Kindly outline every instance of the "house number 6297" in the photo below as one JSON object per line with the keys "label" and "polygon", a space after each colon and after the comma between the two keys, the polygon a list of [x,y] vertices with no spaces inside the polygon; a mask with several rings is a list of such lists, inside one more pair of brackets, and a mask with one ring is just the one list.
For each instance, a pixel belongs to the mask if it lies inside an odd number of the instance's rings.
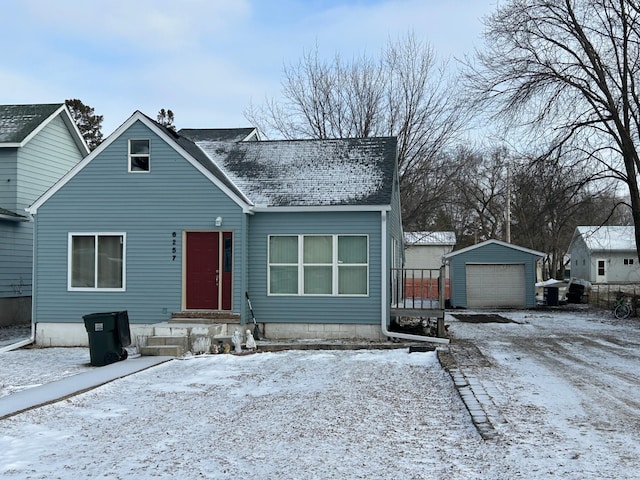
{"label": "house number 6297", "polygon": [[177,234],[174,230],[174,232],[172,232],[172,261],[175,261],[176,259],[177,247],[176,248],[177,243],[176,236],[177,238]]}

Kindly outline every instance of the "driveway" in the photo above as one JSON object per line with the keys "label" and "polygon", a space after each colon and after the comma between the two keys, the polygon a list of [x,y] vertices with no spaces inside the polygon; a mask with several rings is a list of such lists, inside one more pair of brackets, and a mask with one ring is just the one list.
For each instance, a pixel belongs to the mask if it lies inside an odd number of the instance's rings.
{"label": "driveway", "polygon": [[[446,317],[452,339],[451,352],[459,368],[489,393],[490,407],[495,406],[497,412],[492,420],[501,440],[529,451],[533,459],[541,454],[557,456],[559,462],[571,463],[588,458],[596,471],[606,471],[609,464],[629,465],[629,478],[637,478],[640,433],[640,398],[637,393],[640,382],[640,319],[616,320],[608,311],[575,308],[571,309],[540,310],[528,312],[481,312],[455,311]],[[506,323],[475,321],[474,314],[493,314]]]}

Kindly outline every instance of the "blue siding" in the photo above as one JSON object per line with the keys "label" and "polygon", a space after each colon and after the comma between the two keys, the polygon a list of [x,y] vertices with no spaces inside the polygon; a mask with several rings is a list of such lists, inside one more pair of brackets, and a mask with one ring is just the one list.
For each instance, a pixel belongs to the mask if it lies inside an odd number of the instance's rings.
{"label": "blue siding", "polygon": [[17,148],[0,148],[0,207],[13,211],[17,210],[16,200],[17,196]]}
{"label": "blue siding", "polygon": [[[51,121],[33,138],[23,148],[0,148],[0,181],[3,187],[0,191],[0,206],[26,216],[24,209],[30,205],[79,161],[82,156],[63,120],[58,116]],[[0,220],[0,297],[11,297],[30,296],[32,292],[33,228],[32,222],[12,222]]]}
{"label": "blue siding", "polygon": [[[249,259],[250,272],[248,282],[253,308],[259,322],[376,324],[380,322],[381,308],[381,268],[380,264],[381,242],[381,233],[380,212],[316,212],[312,213],[258,213],[250,218]],[[267,260],[268,236],[273,234],[367,234],[369,239],[369,297],[300,296],[267,296]]]}
{"label": "blue siding", "polygon": [[[244,303],[242,274],[246,269],[242,246],[246,234],[245,219],[240,207],[142,123],[137,122],[109,145],[62,188],[39,208],[37,218],[37,274],[35,313],[37,322],[82,322],[82,314],[100,311],[128,310],[131,323],[153,323],[169,319],[172,311],[180,311],[182,304],[182,235],[185,230],[214,230],[215,217],[223,217],[222,230],[234,232],[234,278],[233,311],[241,312]],[[127,232],[126,292],[67,292],[67,254],[68,232]],[[128,138],[151,139],[150,173],[128,173]],[[176,232],[176,259],[172,255],[172,232]]]}
{"label": "blue siding", "polygon": [[58,116],[50,122],[32,139],[23,147],[18,150],[17,185],[17,209],[22,210],[30,205],[83,158],[62,118]]}
{"label": "blue siding", "polygon": [[457,255],[450,258],[451,303],[455,307],[467,307],[466,267],[468,263],[480,263],[495,264],[504,263],[525,265],[526,287],[526,307],[536,307],[535,291],[536,271],[536,261],[538,257],[532,254],[497,244],[489,244]]}
{"label": "blue siding", "polygon": [[32,279],[32,238],[33,224],[29,222],[17,222],[0,220],[0,298],[30,296]]}
{"label": "blue siding", "polygon": [[[388,233],[387,250],[387,259],[386,266],[387,270],[386,277],[386,291],[390,293],[390,298],[387,299],[386,306],[385,318],[390,320],[390,303],[396,303],[397,299],[392,298],[397,290],[395,282],[392,287],[391,282],[390,268],[402,268],[404,263],[403,246],[404,239],[401,215],[400,197],[399,184],[395,181],[392,196],[392,208],[388,216],[387,235]],[[397,173],[395,177],[397,181]]]}

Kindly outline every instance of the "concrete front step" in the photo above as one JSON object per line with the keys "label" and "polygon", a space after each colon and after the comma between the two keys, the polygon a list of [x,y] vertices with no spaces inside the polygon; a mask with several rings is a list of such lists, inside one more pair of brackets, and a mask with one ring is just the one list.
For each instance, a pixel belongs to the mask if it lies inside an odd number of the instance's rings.
{"label": "concrete front step", "polygon": [[185,349],[180,345],[154,345],[152,346],[148,346],[140,347],[139,350],[140,354],[144,356],[162,356],[179,357],[185,354]]}
{"label": "concrete front step", "polygon": [[190,323],[176,323],[164,322],[153,325],[153,336],[185,336],[202,335],[207,336],[226,335],[228,332],[227,324],[223,323],[212,324]]}
{"label": "concrete front step", "polygon": [[188,337],[184,336],[152,336],[147,339],[147,346],[180,346],[186,351],[189,347],[189,341]]}
{"label": "concrete front step", "polygon": [[193,323],[177,323],[164,322],[153,325],[153,334],[139,340],[139,351],[141,355],[183,356],[188,351],[196,354],[209,353],[213,345],[221,346],[225,343],[231,344],[231,335],[235,329],[240,329],[237,324],[228,325],[224,323],[207,324]]}

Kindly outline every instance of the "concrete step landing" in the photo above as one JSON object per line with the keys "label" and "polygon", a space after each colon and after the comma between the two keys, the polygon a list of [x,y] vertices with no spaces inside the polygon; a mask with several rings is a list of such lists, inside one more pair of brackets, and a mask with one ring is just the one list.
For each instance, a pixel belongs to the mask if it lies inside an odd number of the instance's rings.
{"label": "concrete step landing", "polygon": [[214,344],[221,348],[224,343],[231,344],[231,336],[234,330],[239,328],[239,323],[219,323],[179,322],[175,323],[170,321],[156,324],[152,326],[152,334],[147,336],[138,338],[138,350],[142,356],[168,356],[179,357],[190,351],[195,354],[210,353]]}
{"label": "concrete step landing", "polygon": [[173,312],[169,323],[183,323],[216,324],[240,324],[240,315],[231,312],[223,311],[183,311],[181,312]]}

